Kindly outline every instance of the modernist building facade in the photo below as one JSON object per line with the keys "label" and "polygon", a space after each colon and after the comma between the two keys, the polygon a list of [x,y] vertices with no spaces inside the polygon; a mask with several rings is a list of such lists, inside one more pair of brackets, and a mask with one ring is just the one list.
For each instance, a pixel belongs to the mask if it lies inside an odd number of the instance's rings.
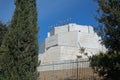
{"label": "modernist building facade", "polygon": [[100,38],[94,30],[92,26],[80,25],[73,23],[71,23],[66,25],[54,27],[52,31],[47,33],[49,34],[48,35],[44,42],[43,41],[42,48],[42,54],[39,55],[39,60],[41,60],[41,64],[49,63],[54,61],[69,60],[73,60],[79,58],[88,58],[88,57],[93,55],[95,54],[99,54],[100,52],[104,52],[106,51],[106,47],[105,49],[104,45],[101,45],[101,36]]}

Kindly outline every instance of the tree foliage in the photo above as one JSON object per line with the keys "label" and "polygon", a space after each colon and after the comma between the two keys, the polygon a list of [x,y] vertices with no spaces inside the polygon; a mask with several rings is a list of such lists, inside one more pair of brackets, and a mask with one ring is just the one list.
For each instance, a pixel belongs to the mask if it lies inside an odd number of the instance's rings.
{"label": "tree foliage", "polygon": [[108,79],[113,80],[120,80],[120,0],[96,0],[96,1],[98,4],[99,8],[98,9],[98,13],[99,11],[100,15],[98,19],[98,20],[100,24],[103,28],[104,34],[103,38],[103,42],[108,50],[108,52],[99,54],[100,55],[94,55],[91,59],[91,65],[100,75],[101,76],[105,79],[108,80]]}
{"label": "tree foliage", "polygon": [[[3,24],[0,20],[0,48],[3,41],[5,35],[7,31],[7,28],[5,24]],[[0,52],[0,78],[1,76],[1,64],[2,58],[2,54]]]}
{"label": "tree foliage", "polygon": [[0,46],[1,46],[4,36],[7,31],[7,26],[0,21]]}
{"label": "tree foliage", "polygon": [[38,38],[37,34],[38,30],[37,25],[37,15],[36,4],[36,0],[15,0],[15,4],[16,6],[15,11],[13,17],[9,26],[9,30],[5,37],[0,49],[0,53],[2,54],[2,61],[1,65],[2,69],[1,72],[2,72],[0,80],[37,80],[38,76],[37,70],[38,60]]}
{"label": "tree foliage", "polygon": [[106,54],[101,53],[98,55],[94,55],[91,59],[91,65],[95,71],[96,72],[98,73],[100,77],[104,80],[110,80],[108,79],[113,80],[120,80],[120,76],[119,78],[120,74],[120,62],[119,57],[120,59],[120,54],[116,54],[115,56],[115,54],[111,54],[105,53]]}

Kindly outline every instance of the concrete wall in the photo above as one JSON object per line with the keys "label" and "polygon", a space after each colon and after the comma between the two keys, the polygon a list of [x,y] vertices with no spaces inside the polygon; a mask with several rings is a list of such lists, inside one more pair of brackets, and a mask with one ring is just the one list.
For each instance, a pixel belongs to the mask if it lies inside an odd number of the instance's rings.
{"label": "concrete wall", "polygon": [[80,40],[78,40],[80,44],[82,47],[91,48],[98,48],[99,50],[99,46],[101,46],[100,42],[99,44],[99,39],[101,39],[97,36],[96,35],[98,34],[92,33],[87,34],[85,33],[79,33],[78,39]]}
{"label": "concrete wall", "polygon": [[78,37],[78,32],[74,31],[70,32],[58,34],[58,45],[63,46],[76,47],[77,47]]}
{"label": "concrete wall", "polygon": [[53,47],[49,49],[44,53],[40,56],[39,55],[39,60],[41,60],[41,64],[43,64],[55,61],[59,61],[60,59],[60,54],[61,50],[59,49],[62,47],[59,46],[55,46],[57,47]]}
{"label": "concrete wall", "polygon": [[72,31],[76,31],[88,33],[94,33],[93,27],[92,26],[80,25],[79,25],[72,23],[70,24],[69,24],[61,26],[54,27],[54,29],[50,32],[48,32],[50,36],[56,35],[57,34],[64,33]]}
{"label": "concrete wall", "polygon": [[80,25],[73,24],[69,24],[70,28],[70,31],[77,31],[87,33],[94,33],[93,27],[92,26]]}
{"label": "concrete wall", "polygon": [[76,47],[71,47],[61,46],[61,49],[60,58],[61,56],[60,60],[72,60],[77,59],[77,56],[75,55],[79,54],[78,48]]}
{"label": "concrete wall", "polygon": [[[50,47],[54,47],[54,46],[71,46],[71,47],[77,47],[77,44],[78,44],[78,32],[75,31],[67,32],[66,33],[60,33],[60,34],[57,34],[50,37],[46,38],[46,40],[45,40],[45,49],[48,50]],[[44,49],[44,48],[43,48]],[[44,51],[45,51],[45,50]]]}
{"label": "concrete wall", "polygon": [[58,35],[53,35],[53,36],[46,38],[45,43],[45,49],[47,50],[51,47],[58,45]]}
{"label": "concrete wall", "polygon": [[[55,27],[49,34],[48,32],[48,37],[45,39],[43,48],[42,48],[44,52],[43,53],[39,58],[41,59],[42,63],[46,63],[48,62],[55,61],[66,60],[77,59],[77,56],[84,58],[88,58],[86,57],[91,56],[94,54],[98,54],[98,53],[107,51],[105,47],[101,45],[100,41],[101,39],[101,37],[98,37],[97,33],[94,32],[93,27],[89,26],[85,26],[74,24],[69,24],[67,25],[62,26],[58,27]],[[83,47],[85,49],[84,53],[81,53],[80,50]],[[86,52],[89,55],[85,55]]]}
{"label": "concrete wall", "polygon": [[55,32],[54,35],[62,33],[64,33],[68,32],[68,25],[63,25],[65,26],[60,26],[59,28],[59,26],[54,28],[55,31],[53,32]]}
{"label": "concrete wall", "polygon": [[45,41],[43,41],[40,47],[40,53],[42,53],[46,51],[45,48]]}
{"label": "concrete wall", "polygon": [[49,33],[48,34],[48,38],[46,38],[45,43],[45,48],[42,49],[46,49],[42,51],[48,50],[50,47],[57,46],[71,46],[76,47],[78,46],[79,48],[78,44],[79,42],[81,46],[89,48],[102,48],[99,46],[101,46],[99,41],[101,38],[97,36],[98,35],[94,32],[93,27],[89,26],[85,26],[73,24],[67,24],[69,25],[59,26],[61,27],[56,27]]}
{"label": "concrete wall", "polygon": [[89,67],[89,63],[88,59],[81,59],[75,60],[76,59],[72,60],[67,60],[55,61],[50,63],[42,64],[39,66],[37,70],[39,71],[37,72],[44,71],[57,70],[72,69],[70,68],[74,69],[78,67],[79,68],[84,68]]}

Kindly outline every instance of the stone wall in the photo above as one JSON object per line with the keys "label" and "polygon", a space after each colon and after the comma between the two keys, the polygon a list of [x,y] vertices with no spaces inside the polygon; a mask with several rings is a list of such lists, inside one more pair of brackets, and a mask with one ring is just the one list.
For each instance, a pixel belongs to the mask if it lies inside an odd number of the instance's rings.
{"label": "stone wall", "polygon": [[43,64],[38,67],[38,71],[40,74],[39,78],[41,79],[39,80],[100,80],[97,74],[96,73],[95,74],[93,70],[89,65],[89,60],[87,59],[80,59],[76,60],[68,60],[56,62],[52,62],[48,64]]}

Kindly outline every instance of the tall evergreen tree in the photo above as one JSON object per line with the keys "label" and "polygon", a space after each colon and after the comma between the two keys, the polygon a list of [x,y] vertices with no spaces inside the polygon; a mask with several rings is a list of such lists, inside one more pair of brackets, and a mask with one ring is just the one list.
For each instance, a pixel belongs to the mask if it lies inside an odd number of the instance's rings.
{"label": "tall evergreen tree", "polygon": [[109,50],[110,51],[114,51],[119,52],[120,50],[120,45],[119,47],[120,43],[120,0],[97,0],[99,5],[99,10],[98,8],[99,12],[100,12],[102,13],[99,19],[98,19],[100,23],[104,26],[104,29],[105,35],[103,40],[105,45]]}
{"label": "tall evergreen tree", "polygon": [[108,80],[108,78],[111,80],[120,80],[120,0],[96,0],[98,4],[99,7],[98,12],[100,12],[100,16],[99,16],[98,20],[100,24],[101,25],[102,25],[104,29],[103,29],[104,31],[103,42],[108,50],[109,51],[103,54],[93,56],[91,60],[91,65],[92,67],[96,67],[97,70],[100,75],[104,77],[105,80]]}
{"label": "tall evergreen tree", "polygon": [[0,49],[0,54],[1,52],[3,56],[2,59],[2,74],[0,79],[3,80],[37,80],[38,74],[37,74],[38,56],[38,38],[37,34],[38,30],[37,25],[37,15],[36,4],[36,0],[15,0],[15,4],[16,6],[14,14],[11,22],[9,26],[9,30],[7,35],[5,36],[4,40]]}
{"label": "tall evergreen tree", "polygon": [[6,32],[7,32],[7,26],[0,21],[0,45],[1,47],[2,42]]}
{"label": "tall evergreen tree", "polygon": [[[3,24],[0,20],[0,48],[2,43],[2,42],[7,31],[7,28],[5,24]],[[1,61],[2,58],[2,54],[0,52],[0,78],[1,76],[1,63],[2,59]]]}

